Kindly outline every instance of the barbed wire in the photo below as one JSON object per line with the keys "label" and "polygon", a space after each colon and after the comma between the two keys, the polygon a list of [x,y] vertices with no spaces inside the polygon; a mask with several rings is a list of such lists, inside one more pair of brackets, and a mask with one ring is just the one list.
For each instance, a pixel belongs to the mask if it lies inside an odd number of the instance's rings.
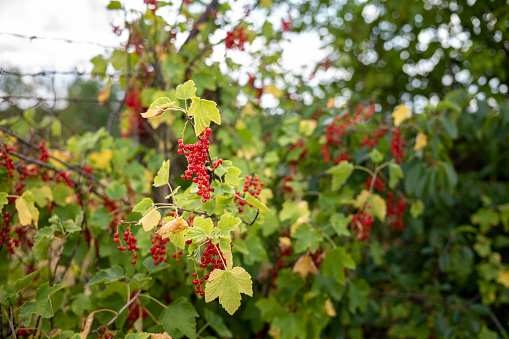
{"label": "barbed wire", "polygon": [[0,73],[1,75],[22,77],[26,76],[31,77],[47,77],[59,75],[65,75],[88,76],[97,76],[95,75],[110,77],[126,77],[125,75],[114,73],[87,72],[83,71],[73,70],[67,71],[47,70],[43,70],[36,72],[23,73],[23,72],[7,70],[0,67]]}
{"label": "barbed wire", "polygon": [[17,33],[5,32],[0,32],[0,35],[5,35],[23,39],[31,40],[50,40],[59,41],[71,44],[72,43],[93,45],[109,49],[115,49],[120,47],[118,46],[111,46],[91,41],[77,40],[63,38],[51,37],[42,37],[33,35],[31,36]]}
{"label": "barbed wire", "polygon": [[[52,98],[48,98],[36,96],[22,95],[3,95],[5,96],[0,96],[0,100],[4,102],[12,99],[25,100],[34,100],[40,102],[49,102],[62,101],[66,101],[74,103],[99,103],[99,99],[89,98],[82,98],[72,97],[64,98],[60,97]],[[113,99],[109,99],[104,101],[104,103],[113,102],[121,103],[124,100]]]}

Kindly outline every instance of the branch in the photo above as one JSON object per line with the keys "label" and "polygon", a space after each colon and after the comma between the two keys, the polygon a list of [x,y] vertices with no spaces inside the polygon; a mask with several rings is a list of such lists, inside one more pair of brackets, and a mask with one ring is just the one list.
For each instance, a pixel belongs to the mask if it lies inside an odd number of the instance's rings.
{"label": "branch", "polygon": [[210,14],[213,10],[217,8],[218,4],[218,0],[212,0],[206,8],[205,10],[202,14],[194,24],[192,28],[188,37],[182,46],[182,47],[188,43],[192,40],[197,36],[199,32],[199,28],[198,27],[199,25],[206,22]]}
{"label": "branch", "polygon": [[126,308],[127,308],[137,299],[140,294],[142,290],[141,287],[134,296],[126,303],[110,321],[105,325],[100,326],[94,330],[88,333],[91,334],[95,333],[97,332],[108,327],[112,324],[114,323],[114,322]]}

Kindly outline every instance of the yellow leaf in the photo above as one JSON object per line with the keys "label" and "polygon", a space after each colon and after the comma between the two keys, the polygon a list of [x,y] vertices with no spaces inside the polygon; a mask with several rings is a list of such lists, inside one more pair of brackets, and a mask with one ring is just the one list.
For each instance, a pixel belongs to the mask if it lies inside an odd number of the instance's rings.
{"label": "yellow leaf", "polygon": [[263,92],[265,94],[272,94],[276,99],[279,98],[284,95],[284,92],[278,88],[275,84],[271,84],[264,87]]}
{"label": "yellow leaf", "polygon": [[335,317],[337,314],[335,310],[334,306],[330,298],[329,298],[325,301],[325,305],[324,307],[326,312],[328,316],[333,317]]}
{"label": "yellow leaf", "polygon": [[509,271],[499,271],[499,275],[496,281],[502,285],[507,288],[509,288]]}
{"label": "yellow leaf", "polygon": [[[68,163],[73,159],[72,155],[68,152],[61,152],[57,150],[54,150],[48,149],[48,152],[50,156],[55,158],[63,162]],[[50,161],[53,166],[58,169],[67,169],[64,165],[59,162],[55,160],[50,158]]]}
{"label": "yellow leaf", "polygon": [[315,264],[311,258],[308,254],[305,254],[300,257],[296,262],[293,268],[292,274],[300,274],[303,280],[305,280],[308,274],[318,274],[318,270]]}
{"label": "yellow leaf", "polygon": [[145,231],[147,232],[153,229],[159,222],[161,218],[161,214],[154,208],[144,216],[143,216],[137,224],[142,224]]}
{"label": "yellow leaf", "polygon": [[361,208],[365,203],[368,198],[369,198],[370,194],[368,190],[362,190],[361,192],[356,198],[354,205],[354,207],[359,208]]}
{"label": "yellow leaf", "polygon": [[172,339],[172,337],[166,332],[165,332],[161,334],[159,333],[151,333],[151,339]]}
{"label": "yellow leaf", "polygon": [[33,193],[29,191],[25,191],[21,197],[17,198],[15,202],[15,206],[18,212],[18,217],[21,225],[25,226],[29,225],[33,222],[36,228],[38,227],[39,211],[34,205],[34,201],[35,202]]}
{"label": "yellow leaf", "polygon": [[397,127],[405,120],[411,117],[412,115],[412,111],[402,104],[396,110],[395,109],[391,115],[394,119],[394,125]]}
{"label": "yellow leaf", "polygon": [[426,135],[424,133],[420,132],[417,136],[416,139],[416,143],[414,149],[416,151],[417,151],[424,148],[427,144],[428,140]]}
{"label": "yellow leaf", "polygon": [[160,235],[162,235],[171,232],[175,234],[181,232],[188,227],[189,227],[189,224],[184,220],[182,216],[179,217],[173,220],[166,222],[156,233]]}
{"label": "yellow leaf", "polygon": [[241,112],[242,114],[250,116],[255,116],[258,112],[258,111],[251,102],[248,102],[244,107]]}
{"label": "yellow leaf", "polygon": [[108,83],[105,88],[101,90],[98,94],[98,101],[100,105],[103,105],[110,96],[111,90],[111,84]]}
{"label": "yellow leaf", "polygon": [[328,109],[332,109],[330,108],[334,107],[335,103],[335,99],[332,97],[330,98],[329,98],[327,103],[326,106]]}
{"label": "yellow leaf", "polygon": [[166,112],[168,113],[159,119],[149,119],[148,122],[150,124],[153,129],[157,129],[161,124],[165,123],[169,126],[174,120],[175,119],[175,115],[173,113],[169,112]]}
{"label": "yellow leaf", "polygon": [[314,120],[301,120],[299,123],[299,129],[298,127],[299,134],[304,134],[302,135],[308,136],[312,135],[313,131],[315,130],[317,126],[317,122]]}
{"label": "yellow leaf", "polygon": [[291,239],[288,237],[280,237],[279,240],[279,246],[281,250],[281,251],[285,251],[287,249],[291,247]]}
{"label": "yellow leaf", "polygon": [[111,159],[113,154],[111,150],[105,150],[100,153],[96,152],[94,152],[89,155],[89,159],[93,162],[94,162],[94,167],[98,169],[108,170],[111,169],[110,164]]}

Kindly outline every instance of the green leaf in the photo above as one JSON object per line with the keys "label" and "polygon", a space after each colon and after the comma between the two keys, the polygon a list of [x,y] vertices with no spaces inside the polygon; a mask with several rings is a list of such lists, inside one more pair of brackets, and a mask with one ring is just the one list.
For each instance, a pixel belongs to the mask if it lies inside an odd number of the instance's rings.
{"label": "green leaf", "polygon": [[305,251],[309,249],[313,254],[317,250],[321,241],[323,241],[323,237],[319,231],[311,228],[308,226],[303,224],[298,226],[297,230],[290,236],[297,239],[297,241],[295,244],[295,252],[300,253]]}
{"label": "green leaf", "polygon": [[152,274],[153,272],[168,268],[170,266],[169,264],[164,262],[160,263],[156,266],[152,257],[148,257],[143,261],[143,265],[147,268],[149,274]]}
{"label": "green leaf", "polygon": [[194,244],[195,243],[200,243],[206,240],[207,239],[207,235],[204,229],[199,227],[194,226],[196,227],[189,227],[188,230],[189,230],[185,237],[186,240],[192,239]]}
{"label": "green leaf", "polygon": [[268,207],[257,199],[247,192],[246,193],[244,200],[249,204],[261,210],[268,211],[269,209]]}
{"label": "green leaf", "polygon": [[215,102],[198,98],[193,96],[191,105],[188,112],[189,116],[193,116],[195,124],[195,132],[198,137],[209,125],[211,120],[220,125],[221,123],[221,116]]}
{"label": "green leaf", "polygon": [[174,102],[173,102],[168,98],[166,97],[162,97],[153,102],[145,113],[141,113],[142,118],[156,118],[160,116],[165,113],[168,108],[174,106]]}
{"label": "green leaf", "polygon": [[18,279],[15,283],[15,288],[19,291],[23,289],[29,285],[37,275],[39,272],[39,270],[37,270],[28,275],[24,276],[22,279]]}
{"label": "green leaf", "polygon": [[337,213],[333,215],[332,215],[330,220],[332,227],[335,231],[338,236],[349,236],[351,235],[349,230],[348,229],[348,225],[352,219],[354,215],[350,215],[346,218],[345,215],[341,213]]}
{"label": "green leaf", "polygon": [[302,315],[294,313],[284,312],[276,317],[271,324],[271,327],[280,329],[281,336],[279,337],[282,339],[287,339],[302,338],[304,333],[306,333],[306,321]]}
{"label": "green leaf", "polygon": [[0,192],[0,213],[2,210],[4,205],[8,204],[8,200],[7,198],[8,194],[4,192]]}
{"label": "green leaf", "polygon": [[389,186],[390,188],[394,188],[398,182],[398,181],[404,177],[403,172],[401,168],[398,164],[392,162],[390,163],[389,164]]}
{"label": "green leaf", "polygon": [[172,232],[166,234],[161,238],[165,239],[163,238],[169,237],[171,242],[177,247],[183,249],[185,248],[186,243],[186,236],[189,231],[190,227],[180,232],[176,233],[172,233]]}
{"label": "green leaf", "polygon": [[195,98],[197,89],[193,80],[189,80],[183,84],[177,86],[176,91],[176,96],[177,98],[183,100]]}
{"label": "green leaf", "polygon": [[223,338],[232,338],[233,336],[232,332],[227,328],[222,317],[217,314],[206,308],[204,311],[205,320],[208,322],[214,331],[216,331],[219,336]]}
{"label": "green leaf", "polygon": [[356,313],[357,308],[362,314],[366,311],[367,303],[369,295],[370,289],[369,284],[365,280],[361,279],[359,280],[350,282],[349,287],[348,295],[349,299],[349,309],[351,313]]}
{"label": "green leaf", "polygon": [[30,301],[23,304],[21,310],[21,314],[25,320],[23,322],[26,327],[29,324],[33,314],[41,316],[45,318],[50,318],[54,315],[50,297],[53,294],[64,287],[63,285],[54,285],[50,287],[48,282],[46,282],[37,289],[36,293],[36,297],[35,301]]}
{"label": "green leaf", "polygon": [[233,168],[229,169],[225,176],[225,183],[228,185],[234,186],[238,186],[240,184],[239,175],[240,175],[242,171],[238,168],[236,167],[231,167]]}
{"label": "green leaf", "polygon": [[377,149],[373,149],[369,154],[371,160],[375,163],[379,163],[383,161],[384,157],[384,155]]}
{"label": "green leaf", "polygon": [[154,178],[154,182],[153,186],[158,187],[163,186],[168,184],[169,174],[169,167],[170,163],[169,160],[168,160],[162,163],[162,165],[158,172],[157,176]]}
{"label": "green leaf", "polygon": [[238,225],[242,222],[240,218],[232,216],[232,215],[227,214],[222,216],[218,223],[218,227],[221,231],[225,232],[229,232],[237,228]]}
{"label": "green leaf", "polygon": [[112,10],[118,9],[122,9],[122,6],[120,1],[110,1],[110,2],[107,7],[107,9]]}
{"label": "green leaf", "polygon": [[200,316],[190,302],[184,297],[180,297],[169,305],[166,309],[164,309],[159,318],[159,321],[162,325],[164,330],[173,338],[179,338],[184,336],[188,338],[196,338],[196,318]]}
{"label": "green leaf", "polygon": [[119,200],[125,198],[127,194],[127,187],[123,184],[117,181],[113,181],[111,185],[105,190],[105,192],[108,198],[112,200]]}
{"label": "green leaf", "polygon": [[240,306],[241,294],[242,293],[252,296],[253,293],[251,276],[241,267],[235,267],[229,271],[217,269],[213,270],[206,284],[205,291],[205,300],[207,303],[217,298],[219,298],[220,303],[230,315],[233,315]]}
{"label": "green leaf", "polygon": [[135,205],[132,211],[141,213],[143,216],[150,212],[154,206],[154,202],[149,198],[144,198],[142,201]]}
{"label": "green leaf", "polygon": [[345,181],[346,181],[353,171],[354,168],[352,164],[346,161],[342,161],[337,165],[327,170],[326,173],[331,174],[332,176],[332,190],[335,191],[339,190]]}
{"label": "green leaf", "polygon": [[448,119],[444,116],[440,119],[440,120],[444,129],[444,131],[448,134],[451,139],[456,139],[458,136],[458,130],[455,124],[454,124]]}
{"label": "green leaf", "polygon": [[322,272],[324,276],[330,276],[334,278],[338,283],[345,284],[345,277],[344,268],[355,269],[355,263],[349,254],[346,253],[345,249],[341,247],[336,248],[328,251],[325,256],[322,266]]}
{"label": "green leaf", "polygon": [[418,217],[423,213],[424,209],[424,203],[420,200],[417,201],[411,204],[410,211],[411,214],[413,218],[417,218]]}
{"label": "green leaf", "polygon": [[481,232],[485,233],[489,231],[490,227],[495,226],[499,223],[500,220],[499,215],[496,211],[491,210],[482,208],[484,209],[479,209],[473,216],[472,214],[471,220],[473,224],[479,224]]}
{"label": "green leaf", "polygon": [[269,322],[273,319],[279,315],[284,314],[286,311],[279,301],[273,296],[265,299],[260,299],[255,303],[256,307],[260,310],[260,316],[263,321]]}
{"label": "green leaf", "polygon": [[116,265],[110,268],[100,270],[88,283],[87,285],[93,285],[98,283],[103,282],[107,284],[117,281],[125,277],[124,272],[124,271],[121,266]]}
{"label": "green leaf", "polygon": [[193,223],[194,227],[198,227],[203,229],[205,232],[206,233],[211,233],[213,229],[214,225],[212,219],[208,218],[198,217],[194,219]]}
{"label": "green leaf", "polygon": [[221,251],[221,252],[226,253],[231,252],[231,240],[228,236],[228,238],[221,237],[223,238],[219,239],[219,247]]}

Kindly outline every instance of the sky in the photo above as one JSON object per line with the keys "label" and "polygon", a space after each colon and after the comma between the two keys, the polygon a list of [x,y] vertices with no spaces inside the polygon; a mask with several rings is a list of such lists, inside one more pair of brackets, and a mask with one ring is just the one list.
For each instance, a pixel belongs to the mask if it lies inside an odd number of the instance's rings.
{"label": "sky", "polygon": [[[117,18],[105,9],[110,0],[19,0],[15,1],[7,0],[0,0],[0,67],[9,70],[17,69],[23,73],[55,70],[60,71],[73,71],[86,72],[92,69],[91,58],[99,54],[106,54],[112,50],[99,45],[116,47],[126,38],[116,36],[112,31],[112,24]],[[323,53],[318,52],[320,42],[316,36],[308,34],[302,38],[293,37],[290,42],[286,42],[283,57],[285,69],[301,69],[303,65],[315,63],[324,58]],[[128,7],[142,9],[144,8],[143,0],[125,0],[121,2]],[[212,58],[218,60],[224,57],[224,49],[215,47],[215,54]],[[49,39],[28,39],[12,35],[15,34],[42,37]],[[250,62],[239,54],[234,56],[241,62],[247,64]],[[83,43],[67,43],[65,39],[85,42]],[[242,10],[241,1],[235,2],[238,9]],[[287,13],[275,13],[281,17],[287,16]],[[307,42],[302,44],[303,39]]]}

